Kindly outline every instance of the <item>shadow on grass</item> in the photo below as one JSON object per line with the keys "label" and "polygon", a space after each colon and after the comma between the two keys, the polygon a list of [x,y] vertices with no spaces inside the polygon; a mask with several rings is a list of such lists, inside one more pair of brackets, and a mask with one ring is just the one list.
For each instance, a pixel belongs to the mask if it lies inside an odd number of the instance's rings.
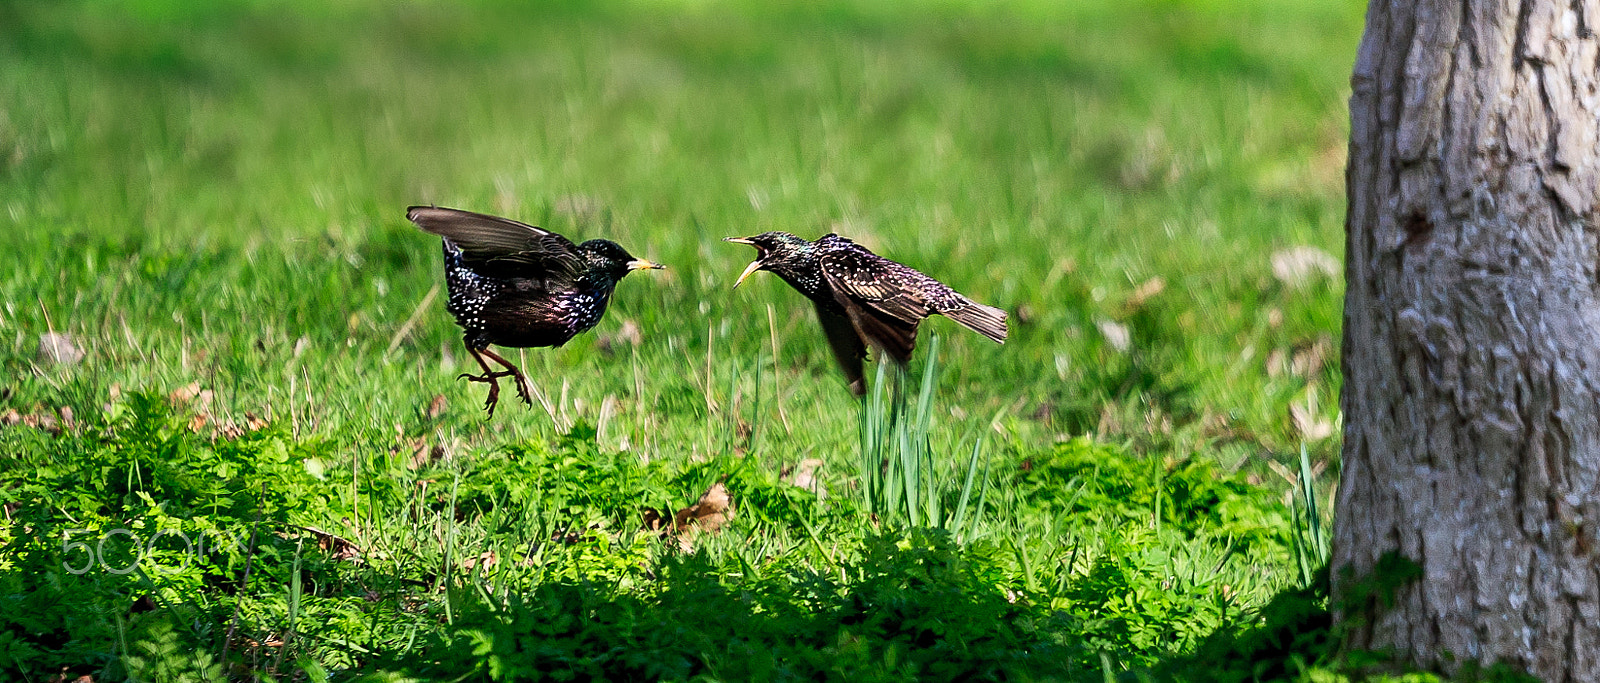
{"label": "shadow on grass", "polygon": [[1100,677],[1098,657],[1083,646],[1070,619],[1058,612],[1013,601],[940,534],[868,539],[861,557],[824,572],[792,566],[744,577],[700,553],[663,560],[656,576],[628,590],[591,582],[546,583],[496,601],[479,598],[461,606],[455,622],[474,626],[440,633],[433,641],[382,665],[418,677],[457,676],[469,671],[481,680],[592,679],[625,680],[687,679],[702,676],[732,680],[810,679],[815,680],[972,680]]}

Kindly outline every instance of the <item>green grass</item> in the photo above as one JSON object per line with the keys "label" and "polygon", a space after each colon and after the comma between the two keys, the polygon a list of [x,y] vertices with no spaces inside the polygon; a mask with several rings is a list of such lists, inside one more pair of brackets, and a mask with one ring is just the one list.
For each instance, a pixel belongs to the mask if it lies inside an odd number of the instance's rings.
{"label": "green grass", "polygon": [[[1298,244],[1340,255],[1346,85],[1362,16],[1356,2],[910,3],[263,3],[124,2],[18,2],[0,6],[0,410],[75,417],[61,436],[23,425],[0,427],[0,501],[7,505],[0,598],[33,608],[32,621],[0,618],[0,670],[164,677],[156,666],[269,668],[287,681],[385,671],[430,678],[517,676],[569,666],[594,675],[841,678],[982,675],[1100,679],[1109,672],[1147,672],[1258,621],[1258,610],[1309,575],[1303,505],[1287,507],[1304,442],[1318,476],[1321,515],[1337,471],[1337,441],[1295,423],[1337,423],[1340,282],[1325,277],[1297,287],[1273,277],[1272,254]],[[806,301],[770,275],[728,289],[751,253],[719,238],[776,229],[814,237],[833,229],[1013,313],[1011,341],[1000,347],[937,318],[925,325],[943,341],[929,440],[938,475],[960,485],[983,432],[988,496],[968,540],[876,523],[859,502],[859,408],[839,379]],[[414,202],[508,214],[580,238],[607,236],[671,269],[627,278],[600,327],[559,350],[529,349],[520,360],[551,403],[529,409],[505,396],[493,421],[482,419],[483,387],[454,379],[470,367],[442,301],[438,243],[403,220]],[[64,573],[64,529],[257,533],[257,552],[232,546],[179,573]],[[672,513],[725,477],[739,513],[728,531],[698,536],[690,555],[640,529],[643,507]],[[86,351],[78,365],[51,365],[37,354],[47,330],[70,333]],[[792,485],[795,468],[818,459],[816,494]],[[208,404],[164,398],[192,382],[211,392]],[[1126,349],[1107,338],[1112,324],[1128,331]]]}

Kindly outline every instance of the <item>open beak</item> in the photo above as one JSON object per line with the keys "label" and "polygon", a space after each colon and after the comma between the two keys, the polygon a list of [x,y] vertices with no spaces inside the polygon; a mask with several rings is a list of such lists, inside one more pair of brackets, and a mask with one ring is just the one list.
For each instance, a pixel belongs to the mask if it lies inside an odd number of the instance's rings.
{"label": "open beak", "polygon": [[626,264],[629,271],[652,269],[665,269],[664,265],[644,259],[635,259]]}
{"label": "open beak", "polygon": [[[759,258],[747,266],[736,281],[733,287],[735,290],[746,279],[753,273],[760,269],[763,261]],[[764,251],[752,241],[746,238],[734,237],[726,237],[723,241],[734,243],[751,245],[757,247],[758,251]]]}
{"label": "open beak", "polygon": [[735,289],[747,278],[753,273],[760,269],[763,264],[759,259],[750,263],[744,270],[736,281],[733,287]]}

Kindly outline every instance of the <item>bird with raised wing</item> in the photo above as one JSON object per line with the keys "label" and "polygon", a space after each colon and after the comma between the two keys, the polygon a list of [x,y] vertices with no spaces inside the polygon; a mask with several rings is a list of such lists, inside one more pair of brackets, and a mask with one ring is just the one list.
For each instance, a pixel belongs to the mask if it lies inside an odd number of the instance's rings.
{"label": "bird with raised wing", "polygon": [[862,364],[869,346],[879,349],[902,367],[910,361],[920,322],[931,315],[940,314],[1001,344],[1007,339],[1006,313],[1000,309],[977,303],[933,278],[907,266],[882,257],[844,237],[831,233],[813,242],[785,232],[772,232],[742,238],[730,237],[724,240],[756,247],[758,258],[747,266],[735,283],[734,288],[759,269],[773,272],[812,301],[834,355],[852,391],[859,396],[865,392]]}
{"label": "bird with raised wing", "polygon": [[[425,231],[442,237],[449,311],[464,330],[464,346],[483,371],[482,375],[462,374],[463,379],[490,384],[485,406],[491,418],[498,400],[500,377],[512,377],[523,401],[532,405],[527,378],[515,365],[488,348],[492,344],[507,347],[559,347],[578,334],[594,327],[601,320],[617,283],[632,271],[665,267],[647,260],[636,258],[615,242],[599,238],[575,244],[562,235],[514,220],[461,210],[431,206],[414,206],[407,209],[407,218]],[[494,371],[484,357],[503,365],[506,370]]]}

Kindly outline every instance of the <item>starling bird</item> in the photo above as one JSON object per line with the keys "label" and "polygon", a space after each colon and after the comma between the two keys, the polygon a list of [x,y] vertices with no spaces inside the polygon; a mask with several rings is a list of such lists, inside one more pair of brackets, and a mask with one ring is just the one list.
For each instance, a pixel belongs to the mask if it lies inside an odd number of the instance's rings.
{"label": "starling bird", "polygon": [[[407,218],[424,230],[442,237],[449,310],[464,330],[464,346],[484,371],[481,375],[461,374],[461,378],[490,384],[485,406],[491,418],[499,396],[498,377],[513,377],[522,401],[532,404],[525,376],[517,367],[487,347],[492,344],[510,347],[557,347],[599,323],[617,282],[631,271],[665,267],[643,259],[636,259],[617,243],[599,238],[576,244],[559,234],[509,219],[442,207],[414,206],[407,209]],[[495,372],[485,360],[484,355],[507,368]]]}
{"label": "starling bird", "polygon": [[879,349],[902,366],[909,362],[920,321],[933,314],[941,314],[1001,344],[1007,337],[1006,312],[973,301],[940,282],[912,268],[876,255],[846,238],[831,233],[813,242],[785,232],[769,232],[746,238],[724,238],[728,241],[755,246],[759,257],[746,268],[735,283],[735,288],[758,269],[774,272],[812,301],[837,361],[855,395],[865,394],[862,363],[868,344]]}

